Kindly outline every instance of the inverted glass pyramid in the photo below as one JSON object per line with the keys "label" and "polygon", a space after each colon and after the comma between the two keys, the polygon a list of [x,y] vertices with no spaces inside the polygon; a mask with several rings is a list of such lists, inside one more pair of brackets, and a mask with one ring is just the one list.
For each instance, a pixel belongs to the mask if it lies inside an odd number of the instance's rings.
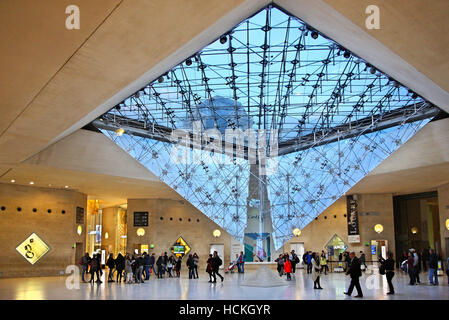
{"label": "inverted glass pyramid", "polygon": [[[243,243],[248,257],[254,255],[266,260],[291,237],[293,228],[303,228],[425,125],[439,110],[416,94],[298,19],[273,6],[268,6],[180,64],[172,68],[92,123],[201,211]],[[220,149],[232,140],[224,137],[228,130],[251,132],[263,132],[254,146],[248,138],[234,143],[235,150],[224,154]],[[260,148],[265,144],[265,148],[253,158],[248,156],[253,146]],[[180,136],[192,139],[184,146],[175,143]],[[272,168],[266,172],[260,169],[265,165]],[[262,157],[270,157],[265,164]],[[180,160],[179,155],[190,156]],[[209,133],[215,128],[215,136]]]}

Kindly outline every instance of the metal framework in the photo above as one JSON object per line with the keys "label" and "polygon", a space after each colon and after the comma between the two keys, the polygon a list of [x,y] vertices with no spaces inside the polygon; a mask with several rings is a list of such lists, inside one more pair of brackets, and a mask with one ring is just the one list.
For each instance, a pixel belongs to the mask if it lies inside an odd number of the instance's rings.
{"label": "metal framework", "polygon": [[[399,83],[297,18],[286,13],[279,8],[271,5],[241,23],[218,39],[127,98],[92,123],[200,210],[242,242],[248,227],[249,212],[255,199],[259,200],[260,219],[268,219],[273,227],[258,232],[271,238],[276,249],[292,236],[292,229],[305,226],[419,130],[438,113],[439,109]],[[223,133],[228,129],[276,130],[277,134],[278,156],[270,161],[278,164],[274,173],[263,178],[253,170],[246,156],[240,157],[235,153],[222,155],[225,161],[211,161],[210,150],[203,150],[209,141],[184,147],[184,152],[196,155],[199,161],[187,163],[174,163],[171,156],[174,141],[170,137],[174,130],[183,129],[192,138],[194,122],[200,125],[201,132],[214,128]],[[262,184],[257,188],[250,188],[250,175]],[[121,128],[126,132],[123,136],[116,136],[114,130]],[[254,195],[265,190],[267,195]],[[248,146],[245,140],[243,148],[247,150]],[[267,150],[271,148],[269,136]],[[224,139],[218,143],[225,145]]]}

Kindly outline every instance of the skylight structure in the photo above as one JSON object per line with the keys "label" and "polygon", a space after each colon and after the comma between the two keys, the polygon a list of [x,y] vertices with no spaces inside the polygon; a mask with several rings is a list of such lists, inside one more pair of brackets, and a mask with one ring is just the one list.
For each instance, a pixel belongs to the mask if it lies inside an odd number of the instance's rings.
{"label": "skylight structure", "polygon": [[[209,45],[145,86],[92,123],[201,211],[244,244],[246,253],[266,260],[291,237],[293,228],[303,228],[412,136],[438,113],[439,109],[368,63],[298,19],[270,5],[234,28]],[[247,133],[256,132],[256,140],[247,137],[240,141],[227,138],[226,133],[238,131]],[[252,148],[258,149],[255,158],[250,156]],[[226,152],[224,146],[234,144],[230,152]],[[189,156],[181,161],[173,154]],[[175,144],[183,136],[184,145]]]}

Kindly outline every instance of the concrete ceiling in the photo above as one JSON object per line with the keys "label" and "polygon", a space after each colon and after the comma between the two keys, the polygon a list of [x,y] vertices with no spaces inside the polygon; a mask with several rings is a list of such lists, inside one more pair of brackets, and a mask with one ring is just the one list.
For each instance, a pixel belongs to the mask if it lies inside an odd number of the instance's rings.
{"label": "concrete ceiling", "polygon": [[[2,0],[0,4],[0,34],[2,38],[0,56],[2,71],[0,78],[0,110],[2,114],[0,122],[0,168],[25,160],[61,138],[77,130],[142,86],[198,50],[245,18],[271,2],[266,0],[189,0],[152,0],[77,0],[43,1],[21,0]],[[419,0],[376,1],[381,9],[381,29],[368,31],[364,28],[365,10],[370,0],[277,0],[275,2],[377,66],[449,112],[448,53],[448,23],[449,2],[445,0],[434,0],[430,3]],[[81,30],[67,30],[65,26],[65,6],[77,3],[81,12]]]}
{"label": "concrete ceiling", "polygon": [[101,200],[103,206],[112,206],[126,203],[128,198],[158,198],[182,200],[182,197],[160,180],[153,174],[103,134],[86,130],[78,130],[25,161],[15,165],[0,177],[0,183],[11,183],[11,180],[15,180],[14,184],[27,185],[32,181],[34,187],[40,187],[66,189],[75,190],[87,194],[89,198]]}
{"label": "concrete ceiling", "polygon": [[397,150],[389,157],[381,163],[363,179],[347,192],[348,194],[361,193],[390,193],[401,194],[419,192],[434,190],[441,185],[449,183],[449,117],[438,121],[430,122],[425,126],[414,136]]}
{"label": "concrete ceiling", "polygon": [[[10,174],[23,170],[23,178],[28,181],[39,168],[52,179],[58,178],[50,172],[57,172],[64,177],[82,175],[74,162],[68,170],[55,163],[53,168],[47,170],[34,155],[85,125],[130,94],[206,45],[231,27],[271,2],[266,0],[188,0],[95,0],[42,0],[38,2],[30,0],[2,0],[0,4],[0,66],[2,70],[0,82],[0,181],[9,181]],[[364,25],[366,5],[372,4],[370,0],[279,0],[275,2],[444,109],[449,112],[449,32],[449,0],[422,1],[417,0],[375,1],[381,10],[381,30],[367,30]],[[79,5],[81,12],[81,30],[70,30],[65,29],[65,7],[72,4]],[[110,172],[102,172],[100,168],[91,168],[86,174],[101,174],[103,180],[106,176],[122,179]],[[438,164],[426,164],[429,159],[420,162],[420,168],[437,168]],[[81,188],[89,194],[98,192],[86,185]],[[432,136],[436,144],[441,144],[443,140]],[[411,165],[401,167],[404,172],[411,169]],[[136,180],[157,183],[149,178]],[[405,159],[413,159],[409,151]],[[377,175],[385,174],[390,177],[387,172],[379,171]],[[47,160],[54,157],[46,153]],[[27,163],[18,164],[31,157]],[[68,183],[58,180],[62,186]],[[98,188],[106,186],[98,182]]]}

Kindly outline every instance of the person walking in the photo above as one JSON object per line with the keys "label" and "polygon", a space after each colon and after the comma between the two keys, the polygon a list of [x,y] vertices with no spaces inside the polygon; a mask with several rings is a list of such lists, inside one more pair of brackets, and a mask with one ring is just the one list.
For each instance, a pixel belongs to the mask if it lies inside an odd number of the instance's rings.
{"label": "person walking", "polygon": [[394,286],[393,285],[392,280],[395,274],[395,262],[393,258],[393,253],[389,252],[386,260],[381,257],[379,257],[379,261],[383,267],[385,271],[386,278],[389,288],[389,292],[387,292],[387,295],[391,295],[395,294]]}
{"label": "person walking", "polygon": [[348,276],[349,274],[351,278],[351,282],[347,292],[343,293],[349,296],[351,296],[354,286],[356,289],[358,294],[354,297],[361,298],[363,297],[363,295],[359,280],[362,274],[361,269],[361,265],[359,259],[355,256],[355,252],[351,251],[349,255],[348,254],[349,259],[349,263],[347,272],[346,273]]}
{"label": "person walking", "polygon": [[126,283],[130,284],[132,283],[133,275],[132,266],[132,262],[131,258],[129,254],[126,254],[125,261],[125,279]]}
{"label": "person walking", "polygon": [[418,254],[415,249],[412,249],[411,248],[414,259],[414,268],[415,284],[420,284],[420,281],[419,274],[421,270],[420,269],[420,259]]}
{"label": "person walking", "polygon": [[174,267],[175,261],[174,262],[174,257],[172,256],[170,256],[167,263],[167,270],[168,276],[169,278],[173,278],[172,271]]}
{"label": "person walking", "polygon": [[284,272],[285,272],[287,276],[287,280],[290,281],[291,279],[292,265],[292,261],[291,263],[289,255],[287,252],[284,256],[285,261],[284,266]]}
{"label": "person walking", "polygon": [[155,276],[157,274],[155,266],[155,253],[152,253],[149,260],[149,266],[150,264],[149,271],[150,269],[149,274],[149,278],[152,272]]}
{"label": "person walking", "polygon": [[326,255],[323,250],[320,256],[320,273],[323,273],[323,269],[324,270],[324,274],[327,275],[327,272],[328,268]]}
{"label": "person walking", "polygon": [[210,253],[207,262],[206,271],[209,275],[210,280],[209,281],[210,283],[214,282],[212,280],[213,268],[213,257]]}
{"label": "person walking", "polygon": [[239,257],[238,255],[237,262],[238,272],[240,273],[244,273],[245,256],[243,252],[244,251],[241,251]]}
{"label": "person walking", "polygon": [[189,274],[189,279],[195,279],[194,268],[194,262],[192,254],[190,254],[186,262],[187,268],[188,266]]}
{"label": "person walking", "polygon": [[367,268],[366,263],[366,257],[363,251],[360,251],[360,260],[361,266],[365,267],[363,269],[363,271],[366,271]]}
{"label": "person walking", "polygon": [[196,252],[195,254],[194,252],[193,256],[194,268],[194,274],[196,277],[197,280],[199,277],[198,273],[199,257]]}
{"label": "person walking", "polygon": [[407,271],[409,275],[410,281],[409,285],[415,285],[415,280],[414,263],[414,257],[411,251],[410,250],[408,254],[407,265]]}
{"label": "person walking", "polygon": [[158,258],[156,263],[157,267],[157,277],[159,278],[163,278],[164,261],[164,257],[162,253]]}
{"label": "person walking", "polygon": [[438,280],[438,276],[437,272],[438,268],[438,257],[434,250],[430,248],[429,253],[429,283],[433,285],[437,285],[439,284]]}
{"label": "person walking", "polygon": [[103,274],[102,267],[101,258],[101,254],[99,253],[97,253],[96,257],[97,261],[98,271],[101,277]]}
{"label": "person walking", "polygon": [[290,254],[290,258],[289,256],[291,262],[292,268],[292,273],[295,274],[296,268],[296,264],[299,263],[299,259],[296,253],[295,254],[295,250],[292,250]]}
{"label": "person walking", "polygon": [[218,275],[221,279],[222,283],[224,281],[224,277],[219,273],[219,268],[222,264],[222,260],[221,259],[218,255],[217,251],[214,251],[212,259],[213,259],[212,264],[212,273],[214,280],[213,282],[216,283],[216,276]]}
{"label": "person walking", "polygon": [[145,281],[149,280],[150,276],[150,255],[146,252],[145,251],[143,256],[144,260],[144,268],[143,273],[144,279]]}
{"label": "person walking", "polygon": [[280,254],[278,258],[274,261],[277,262],[277,270],[280,276],[282,277],[284,270],[284,265],[285,261],[284,256],[283,254]]}
{"label": "person walking", "polygon": [[309,251],[306,256],[307,262],[307,274],[308,274],[312,273],[312,269],[311,256],[311,251]]}
{"label": "person walking", "polygon": [[122,275],[125,268],[125,259],[121,253],[120,252],[117,256],[115,263],[116,263],[116,282],[119,283],[122,281]]}
{"label": "person walking", "polygon": [[102,283],[102,281],[100,279],[99,269],[98,258],[97,259],[98,254],[94,254],[92,259],[91,260],[90,270],[91,276],[90,282],[93,283],[94,283],[94,281],[95,275],[97,276],[97,280],[95,282],[98,283]]}
{"label": "person walking", "polygon": [[136,261],[136,274],[137,272],[136,279],[136,283],[144,283],[143,276],[143,269],[144,271],[145,262],[144,257],[140,254],[138,254]]}
{"label": "person walking", "polygon": [[311,256],[312,270],[312,279],[314,283],[314,289],[323,289],[320,284],[320,272],[321,274],[319,259],[318,254],[315,252],[313,252]]}
{"label": "person walking", "polygon": [[180,278],[180,274],[182,262],[182,257],[179,257],[176,262],[176,275],[179,279]]}
{"label": "person walking", "polygon": [[88,274],[88,270],[91,259],[89,255],[90,254],[86,252],[86,254],[81,258],[82,272],[82,281],[85,282],[85,273],[86,275]]}
{"label": "person walking", "polygon": [[113,253],[110,253],[110,254],[106,263],[106,264],[108,267],[109,271],[108,278],[108,282],[115,282],[113,279],[114,274],[116,267],[116,263],[114,258],[113,257]]}

